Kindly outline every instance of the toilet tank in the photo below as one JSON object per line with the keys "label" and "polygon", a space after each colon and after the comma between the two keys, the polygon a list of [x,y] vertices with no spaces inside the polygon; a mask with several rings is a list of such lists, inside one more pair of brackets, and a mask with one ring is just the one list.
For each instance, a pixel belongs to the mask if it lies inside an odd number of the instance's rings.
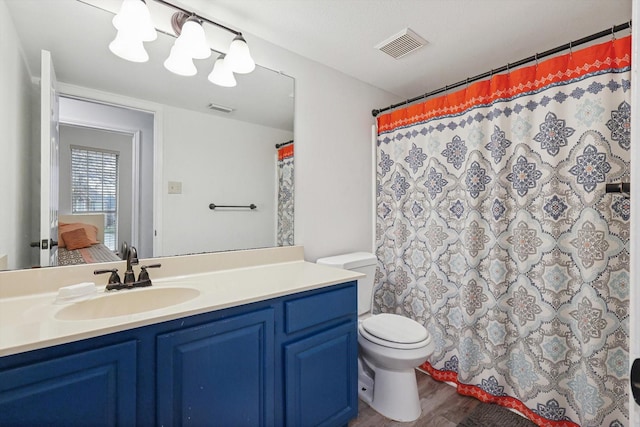
{"label": "toilet tank", "polygon": [[377,259],[374,254],[365,252],[357,252],[316,259],[316,263],[358,272],[365,274],[367,276],[358,280],[358,315],[364,314],[370,311],[372,306],[372,300],[375,274],[377,263]]}

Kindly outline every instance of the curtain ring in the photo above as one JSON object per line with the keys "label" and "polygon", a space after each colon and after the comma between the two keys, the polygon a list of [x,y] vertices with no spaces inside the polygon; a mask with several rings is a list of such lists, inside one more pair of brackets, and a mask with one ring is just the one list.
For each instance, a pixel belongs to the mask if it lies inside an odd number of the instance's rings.
{"label": "curtain ring", "polygon": [[538,61],[538,53],[536,53],[534,57],[535,59],[536,68],[537,68],[539,64]]}
{"label": "curtain ring", "polygon": [[612,37],[612,41],[616,40],[615,33],[614,28],[615,30],[615,26],[612,26],[611,33]]}
{"label": "curtain ring", "polygon": [[570,41],[569,44],[569,53],[571,59],[572,57],[572,41]]}

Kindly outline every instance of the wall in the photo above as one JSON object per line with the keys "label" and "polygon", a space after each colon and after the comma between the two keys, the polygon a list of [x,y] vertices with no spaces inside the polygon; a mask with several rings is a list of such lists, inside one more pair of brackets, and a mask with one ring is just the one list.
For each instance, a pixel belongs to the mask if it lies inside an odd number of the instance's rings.
{"label": "wall", "polygon": [[[164,130],[162,201],[162,246],[164,255],[245,248],[255,248],[275,245],[275,203],[276,157],[275,144],[292,139],[292,132],[265,127],[172,107],[165,107],[163,116]],[[219,205],[243,205],[256,204],[258,209],[209,209],[210,202]],[[168,194],[168,181],[181,182],[182,194]]]}
{"label": "wall", "polygon": [[326,66],[250,36],[244,33],[256,62],[294,77],[295,83],[295,244],[304,246],[306,260],[313,261],[320,257],[354,251],[373,251],[374,183],[372,179],[374,161],[372,147],[371,126],[375,121],[371,114],[372,109],[386,106],[401,101],[398,97],[357,80]]}
{"label": "wall", "polygon": [[[29,71],[26,67],[14,26],[4,2],[0,2],[0,56],[3,62],[0,71],[0,127],[3,131],[0,160],[0,198],[2,206],[0,210],[0,257],[7,255],[7,266],[11,269],[29,266],[31,253],[36,251],[28,246],[32,237],[29,230],[30,222],[30,189],[32,185],[29,168],[32,149],[30,124],[32,119],[29,100],[32,95],[32,88]],[[39,158],[39,152],[34,150],[33,154]]]}

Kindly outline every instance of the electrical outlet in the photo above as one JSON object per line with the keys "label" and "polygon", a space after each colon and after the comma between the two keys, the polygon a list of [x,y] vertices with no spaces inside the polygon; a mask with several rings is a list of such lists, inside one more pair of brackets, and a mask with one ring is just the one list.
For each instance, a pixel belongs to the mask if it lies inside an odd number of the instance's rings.
{"label": "electrical outlet", "polygon": [[182,182],[169,181],[168,184],[168,194],[181,194],[182,192]]}

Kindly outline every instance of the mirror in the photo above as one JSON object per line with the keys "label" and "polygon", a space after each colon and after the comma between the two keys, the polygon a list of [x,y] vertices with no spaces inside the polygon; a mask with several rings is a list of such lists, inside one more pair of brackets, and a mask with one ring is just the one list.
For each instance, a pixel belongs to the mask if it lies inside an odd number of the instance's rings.
{"label": "mirror", "polygon": [[[213,85],[207,79],[217,55],[215,51],[209,59],[194,61],[199,73],[192,77],[178,76],[165,69],[163,64],[175,39],[169,23],[173,10],[151,0],[147,1],[158,30],[158,40],[144,44],[150,58],[147,63],[132,63],[117,57],[107,49],[116,34],[111,21],[120,4],[120,0],[102,0],[94,5],[88,0],[0,0],[0,26],[5,43],[0,47],[3,59],[0,87],[9,91],[0,128],[10,137],[7,143],[15,161],[0,172],[13,185],[0,210],[0,269],[26,268],[38,265],[38,249],[30,248],[28,243],[38,240],[39,208],[39,89],[40,53],[42,49],[50,51],[59,84],[58,90],[75,108],[75,113],[61,112],[61,146],[68,146],[62,139],[73,128],[92,129],[129,135],[131,141],[140,140],[136,158],[130,166],[119,167],[121,172],[132,176],[134,196],[123,197],[119,202],[122,213],[118,221],[132,223],[116,245],[123,240],[136,243],[140,257],[162,256],[293,244],[292,239],[278,236],[278,222],[285,223],[292,228],[292,218],[278,218],[278,183],[283,181],[282,168],[274,145],[293,140],[294,80],[290,76],[258,66],[251,74],[236,74],[237,86],[230,89]],[[120,124],[104,124],[104,115],[88,113],[111,107],[122,107],[151,116],[153,129]],[[234,36],[204,23],[209,45],[219,52],[226,52]],[[71,214],[70,197],[60,196],[60,214]],[[257,209],[237,208],[209,208],[210,204],[236,206],[256,205]],[[291,171],[284,180],[293,180]]]}

